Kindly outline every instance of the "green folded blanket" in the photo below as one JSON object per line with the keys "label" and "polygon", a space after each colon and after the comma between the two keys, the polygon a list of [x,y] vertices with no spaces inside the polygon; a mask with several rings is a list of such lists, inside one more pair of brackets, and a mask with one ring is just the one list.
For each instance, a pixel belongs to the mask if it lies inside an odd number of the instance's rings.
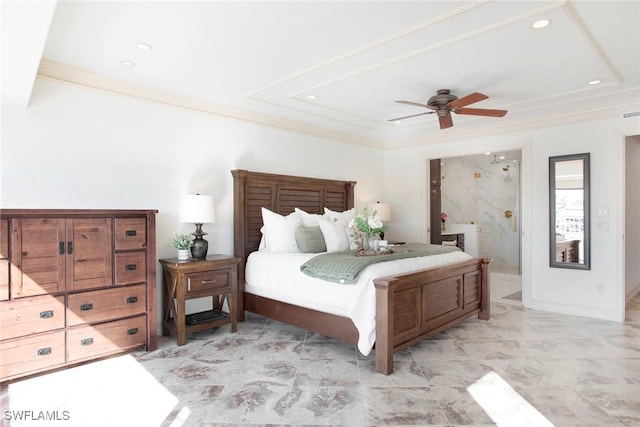
{"label": "green folded blanket", "polygon": [[300,270],[304,273],[310,276],[332,282],[344,284],[353,284],[357,282],[357,277],[364,268],[375,263],[391,261],[401,259],[434,255],[459,251],[460,249],[456,247],[415,243],[409,243],[409,244],[392,247],[390,254],[371,256],[356,256],[354,251],[334,252],[320,254],[310,259],[301,266]]}

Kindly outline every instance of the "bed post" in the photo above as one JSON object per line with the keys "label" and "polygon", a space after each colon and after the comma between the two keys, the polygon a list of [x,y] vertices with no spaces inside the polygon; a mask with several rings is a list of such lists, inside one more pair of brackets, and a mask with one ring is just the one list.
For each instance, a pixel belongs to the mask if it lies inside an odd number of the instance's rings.
{"label": "bed post", "polygon": [[248,171],[236,169],[231,171],[234,179],[234,256],[241,259],[238,269],[237,275],[238,279],[238,291],[236,312],[238,321],[241,322],[245,321],[244,299],[246,253],[245,252],[245,244],[247,231],[245,225],[245,189],[246,177]]}
{"label": "bed post", "polygon": [[394,333],[393,298],[393,292],[390,291],[390,282],[395,281],[395,278],[387,278],[389,279],[375,280],[376,296],[376,329],[375,354],[375,370],[380,373],[387,375],[393,373]]}
{"label": "bed post", "polygon": [[490,316],[490,282],[489,269],[490,259],[486,258],[481,258],[481,304],[480,311],[478,314],[478,318],[484,320],[489,320]]}

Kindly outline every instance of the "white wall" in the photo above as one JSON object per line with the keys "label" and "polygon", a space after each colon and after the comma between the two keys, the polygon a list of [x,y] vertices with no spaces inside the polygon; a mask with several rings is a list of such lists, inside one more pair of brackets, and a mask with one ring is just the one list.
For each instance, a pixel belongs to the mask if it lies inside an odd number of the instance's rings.
{"label": "white wall", "polygon": [[356,187],[356,207],[384,198],[383,155],[382,151],[221,118],[38,78],[29,108],[4,102],[2,110],[1,183],[0,208],[93,208],[116,209],[157,209],[157,258],[176,256],[169,240],[177,232],[193,232],[194,224],[179,224],[177,219],[180,197],[184,194],[212,194],[217,202],[216,223],[204,225],[211,252],[233,254],[233,202],[231,169],[239,168],[265,172],[359,181]]}
{"label": "white wall", "polygon": [[[522,148],[522,237],[523,303],[530,308],[622,321],[624,317],[624,306],[619,297],[624,294],[623,261],[620,256],[623,244],[622,236],[624,212],[624,176],[620,172],[625,129],[630,124],[619,117],[509,134],[413,147],[387,152],[386,162],[388,202],[394,206],[394,219],[401,218],[403,222],[392,239],[409,239],[418,230],[427,242],[429,213],[426,192],[427,163],[429,159],[454,157]],[[609,208],[608,231],[592,230],[592,267],[590,271],[550,268],[548,240],[548,158],[551,156],[591,152],[591,197],[592,219],[594,210],[600,207]]]}

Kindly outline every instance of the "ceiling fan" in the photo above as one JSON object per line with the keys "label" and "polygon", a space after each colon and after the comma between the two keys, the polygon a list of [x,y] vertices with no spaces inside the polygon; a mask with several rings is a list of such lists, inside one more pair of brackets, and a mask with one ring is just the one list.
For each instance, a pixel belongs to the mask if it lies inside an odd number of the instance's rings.
{"label": "ceiling fan", "polygon": [[483,94],[475,92],[461,98],[451,94],[449,89],[441,89],[424,104],[408,101],[394,101],[398,103],[428,108],[435,111],[430,111],[412,115],[391,119],[388,121],[397,121],[409,118],[423,115],[437,113],[439,120],[440,128],[445,129],[453,126],[451,111],[457,114],[499,117],[506,116],[507,110],[468,108],[463,107],[490,98]]}

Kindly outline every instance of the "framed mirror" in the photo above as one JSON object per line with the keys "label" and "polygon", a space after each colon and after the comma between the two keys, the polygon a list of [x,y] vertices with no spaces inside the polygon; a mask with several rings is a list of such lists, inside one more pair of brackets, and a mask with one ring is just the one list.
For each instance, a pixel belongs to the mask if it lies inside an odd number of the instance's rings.
{"label": "framed mirror", "polygon": [[590,270],[590,153],[549,157],[549,193],[550,255],[550,267],[581,269]]}

